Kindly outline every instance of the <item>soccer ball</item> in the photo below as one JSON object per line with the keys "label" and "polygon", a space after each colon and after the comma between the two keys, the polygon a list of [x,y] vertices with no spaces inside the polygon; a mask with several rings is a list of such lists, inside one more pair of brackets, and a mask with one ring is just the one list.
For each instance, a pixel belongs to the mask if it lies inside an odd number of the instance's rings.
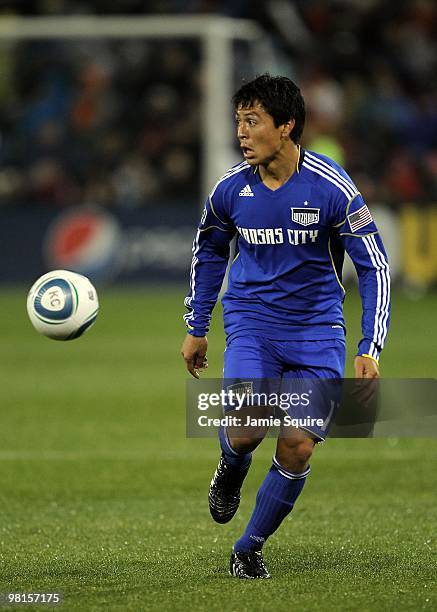
{"label": "soccer ball", "polygon": [[65,270],[55,270],[40,277],[30,289],[27,300],[27,310],[31,323],[38,332],[52,339],[65,341],[80,337],[95,322],[99,309],[97,292],[89,279],[80,274]]}

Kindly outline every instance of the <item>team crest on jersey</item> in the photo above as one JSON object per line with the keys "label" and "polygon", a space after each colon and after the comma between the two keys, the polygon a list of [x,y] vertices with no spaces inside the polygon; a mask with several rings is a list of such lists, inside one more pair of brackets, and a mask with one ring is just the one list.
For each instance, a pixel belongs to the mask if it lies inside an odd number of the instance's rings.
{"label": "team crest on jersey", "polygon": [[309,209],[303,208],[291,208],[292,217],[292,221],[300,225],[305,226],[311,225],[319,222],[319,218],[320,208],[313,208]]}
{"label": "team crest on jersey", "polygon": [[245,382],[241,382],[235,383],[226,387],[227,391],[233,391],[233,393],[243,395],[249,395],[253,394],[253,381],[243,381]]}

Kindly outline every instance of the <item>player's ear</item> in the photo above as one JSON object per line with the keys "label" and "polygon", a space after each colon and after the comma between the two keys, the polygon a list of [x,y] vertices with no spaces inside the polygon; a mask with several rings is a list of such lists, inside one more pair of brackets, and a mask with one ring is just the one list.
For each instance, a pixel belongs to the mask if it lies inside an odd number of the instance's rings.
{"label": "player's ear", "polygon": [[292,131],[295,125],[295,121],[294,119],[290,119],[290,120],[283,124],[282,128],[281,137],[285,139],[289,138]]}

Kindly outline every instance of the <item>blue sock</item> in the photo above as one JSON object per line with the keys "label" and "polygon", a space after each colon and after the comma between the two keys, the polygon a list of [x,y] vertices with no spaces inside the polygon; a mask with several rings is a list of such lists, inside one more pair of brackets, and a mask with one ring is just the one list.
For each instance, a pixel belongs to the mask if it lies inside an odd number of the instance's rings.
{"label": "blue sock", "polygon": [[226,429],[225,427],[221,426],[218,433],[221,447],[226,462],[235,467],[243,469],[247,467],[251,463],[252,452],[241,454],[235,451],[232,447],[229,440]]}
{"label": "blue sock", "polygon": [[302,474],[294,474],[281,466],[274,456],[273,464],[258,491],[254,511],[243,535],[234,545],[234,551],[247,552],[261,549],[266,539],[277,530],[285,517],[289,514],[305,483],[306,477],[310,471],[310,466]]}

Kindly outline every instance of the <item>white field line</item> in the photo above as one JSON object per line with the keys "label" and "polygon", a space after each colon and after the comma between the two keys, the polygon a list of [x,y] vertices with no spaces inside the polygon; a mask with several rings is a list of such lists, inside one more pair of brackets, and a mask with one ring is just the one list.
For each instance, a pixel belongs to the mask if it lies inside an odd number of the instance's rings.
{"label": "white field line", "polygon": [[[31,460],[45,460],[54,461],[96,459],[119,460],[148,460],[156,456],[156,452],[139,451],[137,452],[128,451],[124,452],[104,451],[41,451],[16,450],[0,450],[0,461]],[[172,452],[167,451],[160,457],[160,461],[172,461],[186,456],[186,452]]]}

